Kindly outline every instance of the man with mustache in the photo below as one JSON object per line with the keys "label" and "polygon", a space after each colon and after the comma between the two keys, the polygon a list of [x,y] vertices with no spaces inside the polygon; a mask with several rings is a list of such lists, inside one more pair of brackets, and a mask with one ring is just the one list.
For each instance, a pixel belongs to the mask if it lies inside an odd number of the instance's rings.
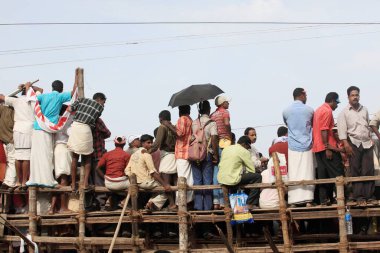
{"label": "man with mustache", "polygon": [[[373,144],[372,143],[369,122],[369,116],[367,108],[359,103],[360,97],[360,90],[357,86],[352,86],[347,89],[347,93],[349,102],[348,106],[339,114],[338,121],[338,130],[339,138],[344,142],[344,148],[349,159],[351,176],[355,177],[364,176],[373,176],[374,174]],[[369,181],[365,182],[352,182],[353,193],[351,201],[357,201],[357,204],[365,206],[367,201],[370,203],[374,201],[374,192],[375,186],[374,181]]]}

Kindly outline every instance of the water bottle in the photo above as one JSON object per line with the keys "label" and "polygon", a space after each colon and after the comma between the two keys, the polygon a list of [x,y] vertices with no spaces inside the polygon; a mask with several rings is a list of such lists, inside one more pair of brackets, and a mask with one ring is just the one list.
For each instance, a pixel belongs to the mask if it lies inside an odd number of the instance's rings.
{"label": "water bottle", "polygon": [[348,208],[346,208],[345,218],[346,228],[347,235],[352,235],[353,233],[353,228],[352,217],[350,212]]}

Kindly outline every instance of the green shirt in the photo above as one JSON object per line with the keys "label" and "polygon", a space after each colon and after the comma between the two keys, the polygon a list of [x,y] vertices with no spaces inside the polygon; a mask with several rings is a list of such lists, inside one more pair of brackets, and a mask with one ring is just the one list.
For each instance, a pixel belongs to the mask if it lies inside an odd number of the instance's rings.
{"label": "green shirt", "polygon": [[254,165],[251,159],[251,155],[249,151],[239,144],[235,144],[237,145],[232,145],[225,148],[224,149],[221,156],[221,160],[219,164],[219,171],[217,177],[219,183],[227,185],[237,185],[241,180],[241,176],[243,172],[243,168],[245,168],[246,172],[250,172],[255,173]]}

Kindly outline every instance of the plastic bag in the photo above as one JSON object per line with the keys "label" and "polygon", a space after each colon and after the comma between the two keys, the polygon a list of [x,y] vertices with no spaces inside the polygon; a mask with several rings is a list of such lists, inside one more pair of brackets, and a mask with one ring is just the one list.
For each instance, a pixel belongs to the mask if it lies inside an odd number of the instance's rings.
{"label": "plastic bag", "polygon": [[229,196],[230,202],[233,212],[233,217],[231,221],[231,225],[246,223],[253,223],[254,221],[251,213],[250,213],[246,203],[248,196],[248,195],[243,192],[237,192],[239,193],[231,194]]}

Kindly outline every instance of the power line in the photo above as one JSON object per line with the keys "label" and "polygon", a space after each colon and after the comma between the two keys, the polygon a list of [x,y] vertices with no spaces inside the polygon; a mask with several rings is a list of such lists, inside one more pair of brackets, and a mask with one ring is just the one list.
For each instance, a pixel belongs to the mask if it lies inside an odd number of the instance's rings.
{"label": "power line", "polygon": [[250,24],[259,25],[380,25],[380,22],[316,22],[294,21],[138,21],[136,22],[24,22],[4,23],[0,23],[0,26],[38,26],[61,25],[188,25],[186,24],[195,25],[213,24],[224,25],[228,24],[237,25],[246,25]]}
{"label": "power line", "polygon": [[15,65],[11,66],[0,67],[0,69],[10,69],[28,67],[50,65],[55,64],[59,64],[77,62],[94,61],[112,59],[123,58],[137,56],[142,56],[163,54],[181,52],[185,52],[203,50],[220,48],[224,48],[240,46],[244,46],[256,44],[265,44],[274,43],[295,41],[302,40],[316,39],[337,37],[346,36],[359,35],[375,33],[379,33],[380,30],[376,31],[355,33],[340,34],[321,36],[317,36],[298,38],[279,40],[272,41],[254,42],[241,43],[235,44],[215,46],[204,47],[185,49],[172,50],[152,52],[132,54],[113,56],[98,57],[78,59],[74,60],[66,60],[50,62],[41,63],[33,64]]}

